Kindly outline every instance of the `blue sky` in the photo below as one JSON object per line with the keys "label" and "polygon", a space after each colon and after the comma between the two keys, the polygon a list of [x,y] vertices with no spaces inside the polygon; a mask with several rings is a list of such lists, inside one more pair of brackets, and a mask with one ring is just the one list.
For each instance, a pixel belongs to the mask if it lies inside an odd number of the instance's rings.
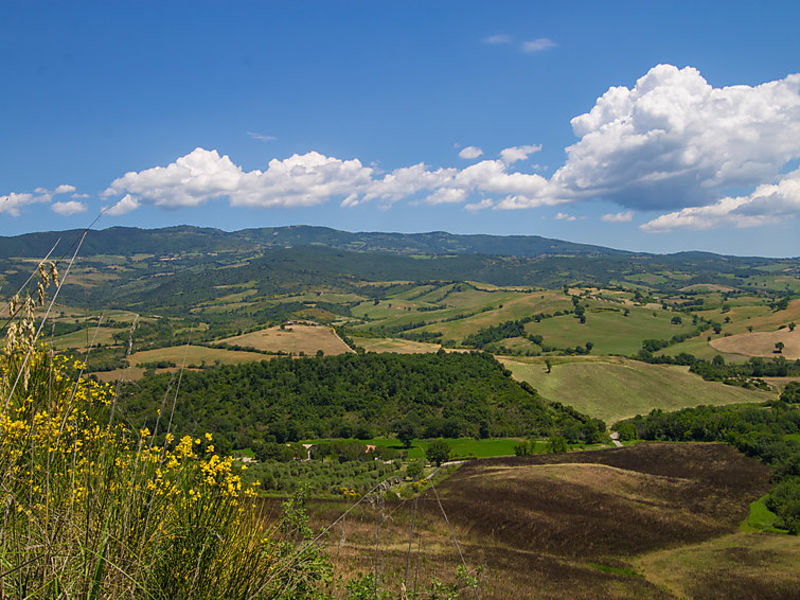
{"label": "blue sky", "polygon": [[106,207],[98,226],[158,227],[185,223],[227,229],[294,224],[325,225],[346,230],[425,231],[537,235],[655,252],[697,249],[736,254],[800,256],[800,35],[800,4],[736,2],[193,2],[3,2],[0,14],[0,235],[86,226]]}

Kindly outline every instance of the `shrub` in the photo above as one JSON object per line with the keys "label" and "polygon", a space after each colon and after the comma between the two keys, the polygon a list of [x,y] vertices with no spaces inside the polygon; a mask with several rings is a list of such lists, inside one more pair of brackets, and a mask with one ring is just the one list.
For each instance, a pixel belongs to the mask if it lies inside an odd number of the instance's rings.
{"label": "shrub", "polygon": [[167,432],[159,445],[156,432],[131,430],[113,422],[117,401],[110,387],[82,376],[83,364],[37,345],[32,316],[37,303],[14,298],[9,314],[19,314],[21,320],[10,324],[0,355],[0,390],[3,404],[0,416],[0,502],[5,509],[0,531],[0,597],[51,598],[143,597],[157,599],[275,598],[279,597],[308,598],[327,579],[328,567],[314,545],[301,545],[248,509],[247,495],[232,459],[216,455],[210,435],[203,440],[186,436],[177,441]]}

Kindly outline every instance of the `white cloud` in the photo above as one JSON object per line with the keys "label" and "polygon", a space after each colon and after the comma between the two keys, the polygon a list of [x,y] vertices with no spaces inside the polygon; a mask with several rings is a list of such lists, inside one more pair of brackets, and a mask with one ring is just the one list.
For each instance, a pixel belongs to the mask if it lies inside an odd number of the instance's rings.
{"label": "white cloud", "polygon": [[501,160],[508,165],[522,160],[526,160],[530,154],[540,151],[543,146],[535,144],[533,145],[527,145],[510,147],[502,150],[500,153]]}
{"label": "white cloud", "polygon": [[373,169],[362,165],[358,159],[344,161],[324,156],[316,152],[292,156],[284,160],[271,159],[266,170],[244,171],[227,156],[220,156],[217,152],[197,148],[189,154],[180,158],[166,167],[156,167],[139,172],[130,172],[112,182],[103,195],[107,197],[128,193],[139,202],[165,207],[180,207],[197,206],[215,198],[227,196],[232,206],[271,207],[311,206],[322,203],[334,196],[350,197],[370,183]]}
{"label": "white cloud", "polygon": [[9,214],[10,216],[17,217],[21,214],[21,209],[29,205],[39,203],[50,203],[55,195],[73,192],[77,189],[74,186],[63,184],[58,186],[52,191],[42,187],[37,187],[33,193],[10,193],[6,195],[0,196],[0,214]]}
{"label": "white cloud", "polygon": [[85,212],[88,208],[86,204],[75,200],[71,200],[69,201],[51,203],[51,209],[58,214],[64,216],[68,216],[82,212]]}
{"label": "white cloud", "polygon": [[494,201],[488,198],[485,198],[479,202],[466,204],[464,207],[467,211],[474,212],[494,207]]}
{"label": "white cloud", "polygon": [[130,196],[109,210],[109,214],[122,214],[143,204],[172,208],[197,206],[216,198],[227,197],[232,206],[269,207],[294,207],[318,205],[338,197],[343,206],[354,206],[377,199],[386,206],[405,199],[423,198],[425,202],[434,204],[464,202],[473,193],[520,197],[529,205],[548,181],[539,175],[509,171],[509,166],[501,160],[483,160],[461,170],[454,168],[431,169],[423,163],[396,169],[381,176],[371,167],[364,166],[358,159],[342,160],[313,152],[270,161],[266,170],[244,171],[229,158],[213,151],[198,148],[168,165],[128,173],[112,182],[103,195],[108,198],[124,195]]}
{"label": "white cloud", "polygon": [[522,51],[528,53],[534,53],[543,51],[557,46],[557,44],[552,40],[548,38],[538,38],[533,40],[523,42],[521,46]]}
{"label": "white cloud", "polygon": [[[372,180],[363,190],[358,190],[343,201],[342,206],[353,206],[376,199],[387,205],[415,195],[425,190],[435,190],[448,185],[452,185],[453,179],[458,170],[453,168],[445,169],[429,170],[423,162],[409,167],[398,168],[387,174],[381,179]],[[363,195],[358,194],[363,191]]]}
{"label": "white cloud", "polygon": [[511,36],[504,34],[497,34],[483,38],[482,41],[487,44],[494,45],[498,45],[507,44],[511,42]]}
{"label": "white cloud", "polygon": [[127,194],[113,205],[105,210],[105,214],[114,217],[121,216],[139,208],[140,204],[138,200],[129,194]]}
{"label": "white cloud", "polygon": [[[795,193],[797,177],[779,175],[783,166],[800,156],[800,74],[755,86],[711,87],[696,69],[657,65],[630,87],[610,87],[588,112],[571,120],[577,142],[566,148],[567,160],[548,178],[535,172],[543,167],[527,165],[524,171],[514,167],[542,149],[537,143],[504,148],[496,160],[483,159],[464,168],[436,168],[420,163],[383,172],[356,159],[341,159],[314,152],[271,160],[264,170],[246,171],[218,151],[198,148],[169,165],[128,173],[112,182],[104,194],[108,198],[126,197],[110,210],[120,214],[144,204],[166,207],[196,206],[218,198],[227,198],[232,206],[271,207],[315,206],[335,199],[350,207],[374,201],[385,207],[406,199],[418,204],[462,203],[470,209],[521,209],[603,199],[618,204],[622,211],[601,216],[604,222],[630,223],[636,210],[668,212],[642,226],[647,231],[661,231],[677,227],[748,226],[800,213]],[[0,210],[11,214],[37,194],[5,198]],[[463,159],[476,160],[483,154],[480,148],[471,145],[458,152]]]}
{"label": "white cloud", "polygon": [[616,213],[604,214],[601,218],[602,221],[612,223],[620,223],[631,222],[633,218],[633,211],[628,210]]}
{"label": "white cloud", "polygon": [[20,216],[20,209],[23,207],[36,202],[48,201],[50,199],[42,200],[41,196],[37,196],[33,194],[25,193],[11,193],[0,197],[0,214],[8,214],[15,217]]}
{"label": "white cloud", "polygon": [[430,194],[426,199],[427,204],[445,204],[462,203],[466,198],[468,193],[466,189],[450,188],[441,188]]}
{"label": "white cloud", "polygon": [[255,132],[249,131],[248,130],[247,135],[253,139],[265,142],[276,141],[278,138],[274,136],[266,135]]}
{"label": "white cloud", "polygon": [[553,217],[557,220],[575,221],[576,217],[563,212],[559,212]]}
{"label": "white cloud", "polygon": [[90,197],[90,195],[86,193],[73,193],[72,195],[71,193],[71,198],[76,199],[85,199]]}
{"label": "white cloud", "polygon": [[480,157],[483,153],[482,149],[478,147],[474,146],[468,146],[459,151],[459,158],[471,160]]}
{"label": "white cloud", "polygon": [[776,184],[765,184],[760,186],[750,195],[738,197],[725,197],[710,205],[697,207],[688,207],[681,210],[662,215],[641,226],[643,230],[651,232],[663,232],[679,229],[705,230],[727,225],[742,228],[775,223],[800,215],[800,168],[786,175]]}
{"label": "white cloud", "polygon": [[800,75],[791,75],[784,79],[752,87],[742,85],[715,89],[692,67],[680,69],[670,65],[658,65],[637,81],[633,88],[613,87],[598,99],[591,111],[572,119],[573,130],[580,140],[566,149],[568,158],[551,180],[554,189],[572,199],[606,198],[628,208],[643,209],[666,209],[709,204],[717,199],[726,188],[757,185],[771,180],[785,163],[800,154]]}

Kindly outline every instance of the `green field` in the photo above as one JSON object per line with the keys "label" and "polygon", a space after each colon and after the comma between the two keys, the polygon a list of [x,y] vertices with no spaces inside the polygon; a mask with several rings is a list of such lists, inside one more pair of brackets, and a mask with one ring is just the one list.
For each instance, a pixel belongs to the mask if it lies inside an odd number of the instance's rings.
{"label": "green field", "polygon": [[90,325],[85,329],[76,331],[53,338],[53,346],[57,349],[85,349],[87,345],[87,340],[90,345],[104,344],[108,344],[113,342],[113,334],[122,330],[105,327],[99,327]]}
{"label": "green field", "polygon": [[767,401],[775,397],[776,393],[740,388],[703,380],[699,376],[689,373],[687,367],[649,364],[617,357],[587,357],[551,357],[552,371],[548,375],[543,357],[497,357],[517,379],[528,382],[547,399],[573,406],[578,410],[611,424],[621,419],[647,413],[654,408],[670,411],[702,404],[718,405]]}
{"label": "green field", "polygon": [[586,323],[581,324],[572,314],[543,320],[539,323],[530,323],[525,327],[529,333],[542,335],[546,344],[562,347],[571,347],[591,341],[594,345],[592,352],[596,354],[618,354],[631,355],[637,353],[644,339],[668,339],[675,335],[690,332],[694,329],[689,318],[682,316],[683,323],[679,325],[671,325],[671,319],[676,316],[674,312],[662,310],[654,310],[633,306],[626,307],[631,313],[624,317],[623,308],[608,302],[591,301],[586,312]]}
{"label": "green field", "polygon": [[784,531],[775,527],[778,520],[778,516],[767,508],[766,501],[769,495],[765,495],[750,504],[750,511],[747,519],[741,523],[740,528],[744,531],[762,531],[774,533],[783,533]]}
{"label": "green field", "polygon": [[[454,460],[470,458],[488,458],[510,456],[515,456],[514,448],[524,440],[520,438],[504,438],[484,439],[462,438],[443,438],[450,446]],[[348,441],[394,448],[398,450],[407,450],[409,459],[424,458],[426,450],[433,440],[425,439],[417,439],[413,440],[411,447],[406,449],[399,440],[391,438],[375,438],[368,440],[360,440],[352,439],[346,440],[318,439],[304,440],[300,443],[309,444],[322,444],[330,442]],[[600,449],[610,447],[610,444],[596,444],[584,446],[579,444],[570,445],[570,450]],[[535,441],[535,453],[547,453],[549,448],[549,443],[543,440]]]}
{"label": "green field", "polygon": [[[521,439],[509,438],[476,440],[471,438],[448,438],[444,440],[450,445],[454,458],[476,457],[481,458],[508,456],[514,456],[514,447],[522,441]],[[399,440],[390,438],[376,438],[368,440],[343,440],[379,446],[390,447],[400,450],[406,449]],[[408,459],[424,458],[426,449],[433,440],[414,440],[408,450]],[[307,444],[323,444],[329,442],[342,440],[316,439],[301,441]],[[542,452],[546,443],[542,442]]]}

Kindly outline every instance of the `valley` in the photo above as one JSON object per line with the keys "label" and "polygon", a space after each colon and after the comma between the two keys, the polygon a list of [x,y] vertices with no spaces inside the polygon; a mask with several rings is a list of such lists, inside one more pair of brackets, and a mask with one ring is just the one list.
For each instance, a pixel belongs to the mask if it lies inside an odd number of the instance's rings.
{"label": "valley", "polygon": [[[757,569],[767,569],[760,598],[787,598],[799,581],[788,566],[800,555],[800,548],[785,531],[792,519],[767,509],[775,468],[791,480],[800,425],[786,421],[754,436],[786,436],[772,454],[754,450],[750,459],[724,443],[722,434],[659,423],[665,433],[651,433],[646,414],[676,419],[698,405],[756,411],[799,410],[787,399],[800,375],[795,324],[800,318],[800,262],[685,253],[679,257],[636,254],[546,240],[470,239],[457,236],[358,235],[311,228],[225,233],[183,228],[178,231],[93,232],[43,330],[48,345],[81,361],[90,377],[114,386],[120,420],[166,444],[161,415],[169,414],[169,429],[236,460],[245,481],[274,515],[280,498],[305,493],[314,528],[337,522],[323,542],[340,578],[371,571],[388,588],[429,585],[452,580],[459,564],[456,541],[469,571],[481,566],[481,598],[507,598],[535,586],[541,598],[716,598],[713,580],[724,579],[727,598],[749,598]],[[36,257],[15,255],[38,238],[0,238],[3,286],[15,286]],[[443,467],[437,467],[432,447],[444,444]],[[355,502],[362,503],[340,524],[337,516]],[[487,248],[522,255],[473,253]],[[737,437],[726,441],[749,453]]]}

